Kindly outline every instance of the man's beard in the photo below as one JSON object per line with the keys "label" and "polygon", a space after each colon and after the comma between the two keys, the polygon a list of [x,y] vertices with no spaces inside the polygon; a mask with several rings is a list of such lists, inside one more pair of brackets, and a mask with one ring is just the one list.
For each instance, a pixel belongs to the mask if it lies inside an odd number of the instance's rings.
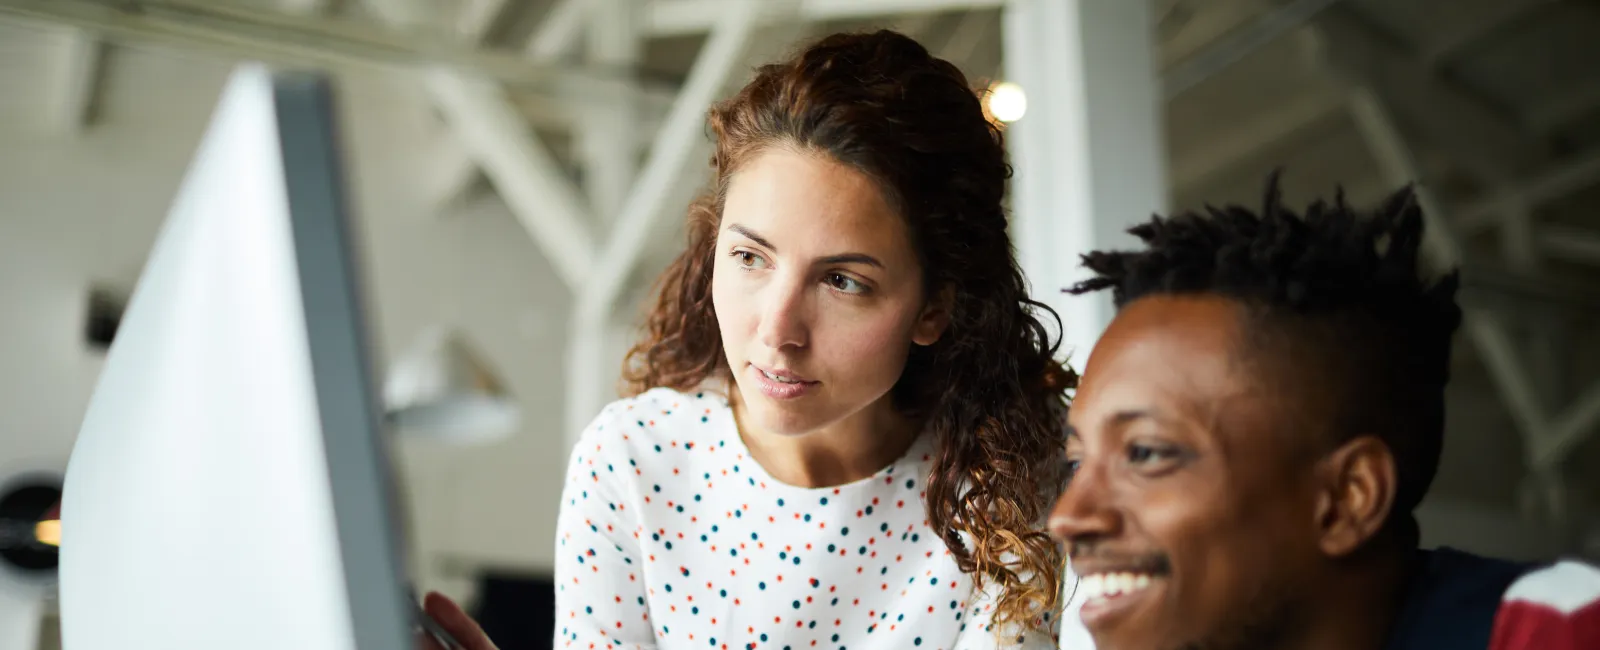
{"label": "man's beard", "polygon": [[1287,647],[1305,621],[1302,598],[1290,595],[1297,592],[1286,585],[1263,585],[1243,609],[1231,614],[1210,638],[1191,641],[1178,646],[1176,650],[1280,650]]}

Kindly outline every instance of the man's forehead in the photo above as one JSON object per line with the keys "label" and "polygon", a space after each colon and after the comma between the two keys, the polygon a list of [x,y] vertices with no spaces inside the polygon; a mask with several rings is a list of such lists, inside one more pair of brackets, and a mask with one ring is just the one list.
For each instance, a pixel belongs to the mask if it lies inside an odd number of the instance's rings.
{"label": "man's forehead", "polygon": [[1237,304],[1222,298],[1161,296],[1142,299],[1123,308],[1092,352],[1069,414],[1069,423],[1078,429],[1144,418],[1156,419],[1198,416],[1194,411],[1225,401],[1230,401],[1247,392],[1237,359],[1240,321]]}

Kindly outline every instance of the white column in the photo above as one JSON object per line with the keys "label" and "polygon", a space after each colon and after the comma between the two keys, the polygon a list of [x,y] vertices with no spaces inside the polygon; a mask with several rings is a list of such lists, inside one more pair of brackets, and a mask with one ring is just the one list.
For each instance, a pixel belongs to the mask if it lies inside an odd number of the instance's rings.
{"label": "white column", "polygon": [[1154,67],[1153,22],[1148,2],[1121,0],[1008,0],[1003,21],[1005,68],[1008,79],[1022,86],[1029,102],[1025,116],[1009,126],[1007,137],[1016,173],[1012,188],[1012,236],[1036,298],[1058,310],[1064,324],[1063,349],[1074,367],[1081,369],[1087,353],[1113,315],[1109,294],[1070,298],[1060,290],[1085,277],[1078,256],[1090,250],[1133,247],[1138,242],[1124,231],[1165,209],[1167,193],[1159,84]]}
{"label": "white column", "polygon": [[[583,184],[595,223],[595,231],[605,233],[619,217],[637,174],[640,149],[639,117],[641,113],[638,102],[620,101],[587,109],[577,120],[576,143],[583,166]],[[569,448],[603,406],[617,397],[616,389],[623,349],[619,349],[617,315],[612,309],[580,318],[575,307],[569,326],[567,393],[564,437]],[[642,46],[635,28],[638,6],[626,0],[593,0],[583,5],[585,10],[588,62],[618,77],[617,84],[632,86],[627,79],[637,65]]]}
{"label": "white column", "polygon": [[[1132,247],[1138,242],[1124,231],[1165,208],[1167,192],[1160,117],[1162,107],[1154,64],[1153,24],[1148,2],[1123,0],[1008,0],[1003,17],[1005,72],[1009,80],[1022,86],[1029,104],[1023,117],[1009,126],[1007,137],[1015,170],[1012,191],[1012,237],[1035,298],[1055,309],[1062,318],[1064,356],[1080,371],[1091,347],[1114,314],[1109,293],[1072,298],[1060,291],[1088,275],[1079,266],[1079,256],[1090,250]],[[1080,602],[1069,602],[1063,617],[1060,647],[1066,650],[1090,650],[1094,644],[1076,616]],[[1074,577],[1067,575],[1067,594]]]}
{"label": "white column", "polygon": [[606,332],[614,326],[617,306],[659,220],[671,213],[681,214],[682,205],[672,205],[667,202],[689,179],[693,162],[706,160],[698,155],[705,140],[705,111],[722,91],[732,73],[740,67],[761,8],[772,9],[769,0],[738,0],[728,3],[702,48],[667,116],[655,134],[646,163],[638,169],[619,213],[611,220],[609,237],[596,256],[587,279],[578,290],[569,329],[566,448],[571,449],[582,429],[604,405],[603,393],[594,388],[615,377],[619,367],[607,362]]}

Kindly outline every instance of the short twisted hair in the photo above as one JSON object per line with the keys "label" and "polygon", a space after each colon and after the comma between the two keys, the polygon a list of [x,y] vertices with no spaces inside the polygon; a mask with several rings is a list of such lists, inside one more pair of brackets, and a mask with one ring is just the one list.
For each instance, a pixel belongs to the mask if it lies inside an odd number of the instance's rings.
{"label": "short twisted hair", "polygon": [[1095,276],[1066,290],[1076,295],[1110,288],[1117,307],[1156,294],[1212,294],[1232,299],[1245,306],[1249,331],[1293,346],[1273,349],[1278,362],[1294,363],[1293,372],[1308,389],[1320,392],[1332,408],[1326,415],[1336,444],[1362,434],[1377,434],[1395,455],[1399,484],[1392,514],[1408,516],[1426,493],[1437,470],[1443,440],[1443,391],[1448,380],[1451,343],[1463,315],[1455,299],[1460,277],[1454,269],[1430,282],[1419,273],[1425,221],[1411,186],[1399,190],[1368,214],[1350,208],[1340,190],[1331,203],[1318,200],[1298,214],[1283,204],[1276,172],[1269,180],[1259,214],[1237,205],[1155,218],[1128,231],[1145,243],[1144,251],[1090,252],[1081,258]]}

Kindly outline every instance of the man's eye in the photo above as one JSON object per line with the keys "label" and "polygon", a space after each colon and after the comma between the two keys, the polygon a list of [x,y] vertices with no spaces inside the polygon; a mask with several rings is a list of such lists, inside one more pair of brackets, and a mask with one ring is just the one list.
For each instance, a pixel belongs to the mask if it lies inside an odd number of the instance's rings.
{"label": "man's eye", "polygon": [[1176,459],[1181,455],[1177,449],[1134,444],[1128,446],[1128,460],[1132,463],[1138,465],[1147,465],[1158,464]]}
{"label": "man's eye", "polygon": [[865,293],[866,287],[860,281],[845,275],[837,273],[830,273],[825,279],[827,284],[834,289],[842,293],[851,294],[860,294]]}

